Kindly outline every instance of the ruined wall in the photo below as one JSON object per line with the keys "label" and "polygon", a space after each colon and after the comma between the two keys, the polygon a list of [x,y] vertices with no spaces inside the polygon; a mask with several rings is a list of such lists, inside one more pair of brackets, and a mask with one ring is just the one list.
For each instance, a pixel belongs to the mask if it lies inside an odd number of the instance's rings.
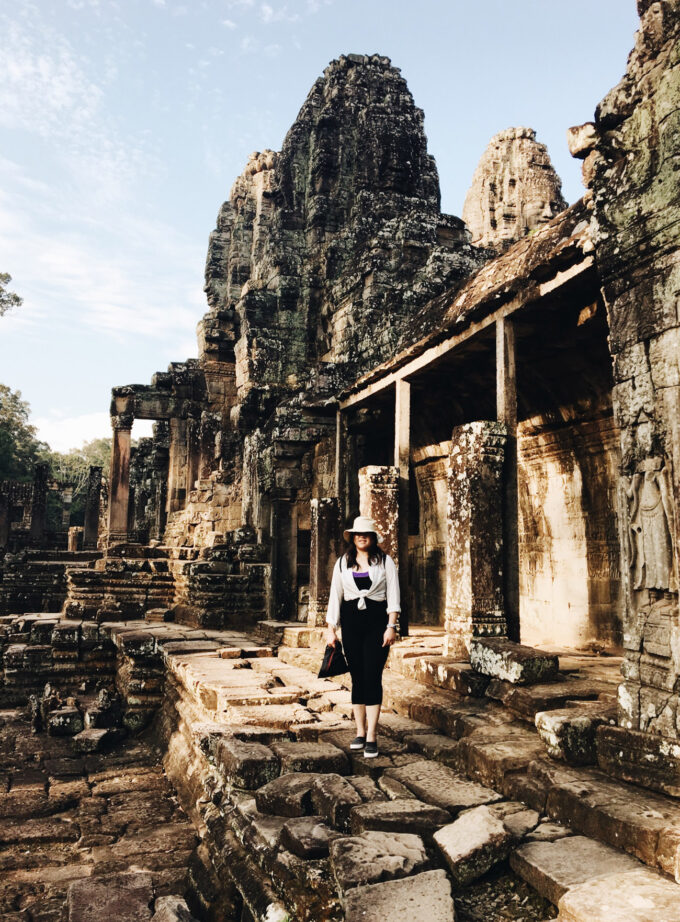
{"label": "ruined wall", "polygon": [[546,146],[536,141],[535,131],[530,128],[519,127],[503,130],[492,138],[476,169],[463,208],[463,218],[471,233],[473,243],[500,252],[548,221],[568,206],[561,193],[561,182],[552,165]]}
{"label": "ruined wall", "polygon": [[680,217],[677,164],[680,147],[680,65],[678,55],[680,4],[675,0],[638,0],[641,23],[624,78],[596,108],[595,123],[571,132],[571,152],[584,159],[584,178],[592,193],[594,242],[610,328],[610,346],[614,361],[614,407],[621,434],[622,474],[619,497],[626,594],[624,683],[620,689],[620,725],[677,738],[680,734],[680,707],[676,690],[680,667],[680,631],[678,615],[677,577],[679,544],[677,502],[680,491],[680,326],[677,309],[680,292],[680,266],[677,255],[677,228]]}
{"label": "ruined wall", "polygon": [[451,442],[445,442],[415,450],[411,455],[418,502],[417,534],[411,534],[409,538],[410,580],[412,600],[412,621],[438,625],[442,624],[446,598],[446,552],[447,538],[446,515],[447,493],[447,466]]}
{"label": "ruined wall", "polygon": [[547,644],[581,647],[593,642],[616,646],[622,641],[622,604],[620,579],[616,490],[619,459],[618,430],[611,418],[595,421],[578,421],[567,427],[546,427],[537,433],[532,420],[520,425],[518,435],[518,466],[521,621],[521,641],[530,645]]}

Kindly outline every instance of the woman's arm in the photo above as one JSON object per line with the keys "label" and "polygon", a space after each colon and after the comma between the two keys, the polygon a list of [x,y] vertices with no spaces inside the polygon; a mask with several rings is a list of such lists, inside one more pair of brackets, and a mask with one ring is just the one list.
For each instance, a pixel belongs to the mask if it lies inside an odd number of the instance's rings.
{"label": "woman's arm", "polygon": [[329,600],[327,610],[326,621],[328,626],[326,638],[328,644],[333,645],[337,639],[336,630],[339,624],[340,618],[340,606],[343,600],[343,592],[342,577],[340,567],[340,559],[338,559],[334,568],[331,585],[329,593]]}
{"label": "woman's arm", "polygon": [[400,592],[397,568],[392,558],[388,555],[385,559],[386,592],[387,608],[391,618],[396,621],[396,617],[401,610],[400,601]]}

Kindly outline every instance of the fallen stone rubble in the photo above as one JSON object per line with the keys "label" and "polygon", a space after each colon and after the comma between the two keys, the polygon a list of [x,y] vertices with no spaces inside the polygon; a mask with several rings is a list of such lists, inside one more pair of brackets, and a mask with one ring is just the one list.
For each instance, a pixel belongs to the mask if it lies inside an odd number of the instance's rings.
{"label": "fallen stone rubble", "polygon": [[[543,741],[545,715],[588,714],[609,707],[614,687],[602,671],[592,678],[582,669],[562,669],[551,684],[539,669],[536,685],[520,685],[491,674],[483,696],[475,697],[413,680],[423,674],[402,644],[385,676],[386,699],[379,758],[368,761],[348,747],[354,734],[345,679],[317,680],[318,636],[307,628],[284,628],[278,649],[244,633],[200,629],[156,621],[103,623],[96,628],[113,670],[108,682],[80,671],[91,627],[45,615],[5,621],[5,688],[16,688],[21,671],[15,641],[22,634],[22,661],[48,630],[39,624],[51,618],[50,638],[73,638],[71,688],[79,677],[83,690],[61,698],[56,683],[32,703],[33,722],[16,709],[3,711],[4,752],[2,807],[3,910],[11,920],[68,921],[112,915],[111,900],[120,900],[117,918],[197,919],[272,920],[378,920],[395,911],[404,919],[589,920],[610,903],[612,881],[622,895],[642,886],[647,908],[629,908],[626,920],[680,920],[680,802],[663,794],[636,790],[589,765]],[[110,752],[84,751],[78,737],[93,729],[122,731],[103,743]],[[56,735],[50,719],[65,707],[75,711],[68,735]],[[160,754],[181,809],[152,753],[151,743]],[[142,743],[130,735],[146,725]]]}

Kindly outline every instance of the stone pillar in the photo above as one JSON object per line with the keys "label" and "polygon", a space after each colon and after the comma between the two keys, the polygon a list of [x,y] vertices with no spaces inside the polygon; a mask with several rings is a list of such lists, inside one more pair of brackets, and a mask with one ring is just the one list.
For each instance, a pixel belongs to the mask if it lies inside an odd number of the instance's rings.
{"label": "stone pillar", "polygon": [[131,432],[133,421],[133,414],[122,414],[112,417],[113,437],[111,460],[108,518],[108,543],[121,543],[127,540],[129,496],[129,471],[131,444]]}
{"label": "stone pillar", "polygon": [[469,641],[474,636],[506,636],[503,588],[503,525],[502,521],[504,456],[507,437],[505,425],[497,422],[481,421],[466,424],[454,429],[448,468],[447,535],[447,580],[445,618],[445,655],[467,659]]}
{"label": "stone pillar", "polygon": [[6,548],[9,544],[10,524],[10,505],[8,493],[0,492],[0,549]]}
{"label": "stone pillar", "polygon": [[187,469],[186,486],[187,498],[189,493],[194,489],[195,483],[200,475],[201,448],[200,437],[200,421],[195,419],[190,418],[187,421]]}
{"label": "stone pillar", "polygon": [[68,529],[70,523],[71,509],[73,498],[73,487],[66,487],[62,492],[61,496],[62,504],[62,527]]}
{"label": "stone pillar", "polygon": [[359,469],[359,500],[360,514],[372,518],[382,537],[382,547],[394,560],[399,566],[399,468],[392,466],[367,466]]}
{"label": "stone pillar", "polygon": [[83,549],[83,535],[84,529],[80,526],[73,526],[68,529],[68,541],[67,548],[69,552],[76,552]]}
{"label": "stone pillar", "polygon": [[399,569],[400,594],[402,610],[400,616],[400,629],[402,636],[408,636],[409,614],[408,607],[409,597],[409,568],[408,563],[409,541],[409,481],[410,459],[410,383],[404,380],[397,380],[395,387],[395,432],[394,463],[399,472],[398,515],[398,559],[404,563]]}
{"label": "stone pillar", "polygon": [[39,543],[43,537],[46,525],[47,496],[49,468],[47,463],[40,463],[35,466],[33,485],[33,489],[31,505],[31,514],[30,537],[32,543]]}
{"label": "stone pillar", "polygon": [[278,496],[272,500],[271,508],[270,531],[272,539],[272,567],[273,591],[270,602],[270,616],[273,620],[286,621],[296,620],[297,610],[296,586],[297,552],[297,518],[294,498],[286,496]]}
{"label": "stone pillar", "polygon": [[325,624],[325,620],[333,569],[341,548],[342,523],[338,497],[311,499],[311,527],[310,576],[308,622],[311,627]]}
{"label": "stone pillar", "polygon": [[186,503],[187,491],[187,419],[170,419],[169,424],[169,449],[167,510],[169,514],[182,509]]}
{"label": "stone pillar", "polygon": [[100,502],[102,475],[102,468],[98,466],[90,466],[89,470],[85,505],[83,537],[83,549],[92,549],[97,547],[99,528]]}
{"label": "stone pillar", "polygon": [[514,323],[508,318],[501,318],[496,323],[496,374],[497,420],[505,425],[507,434],[503,475],[503,507],[502,511],[504,556],[503,563],[503,591],[505,603],[505,614],[509,639],[520,642],[519,542],[517,427],[516,351]]}

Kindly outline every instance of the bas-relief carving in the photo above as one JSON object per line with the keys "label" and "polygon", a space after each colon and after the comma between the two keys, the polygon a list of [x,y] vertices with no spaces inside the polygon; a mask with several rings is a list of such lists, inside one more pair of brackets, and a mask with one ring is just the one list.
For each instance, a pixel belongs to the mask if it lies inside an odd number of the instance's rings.
{"label": "bas-relief carving", "polygon": [[629,555],[630,567],[633,572],[633,586],[635,590],[652,589],[677,591],[677,576],[675,572],[673,548],[674,514],[669,466],[665,458],[647,458],[640,464],[637,471],[628,481],[626,492],[629,505]]}

